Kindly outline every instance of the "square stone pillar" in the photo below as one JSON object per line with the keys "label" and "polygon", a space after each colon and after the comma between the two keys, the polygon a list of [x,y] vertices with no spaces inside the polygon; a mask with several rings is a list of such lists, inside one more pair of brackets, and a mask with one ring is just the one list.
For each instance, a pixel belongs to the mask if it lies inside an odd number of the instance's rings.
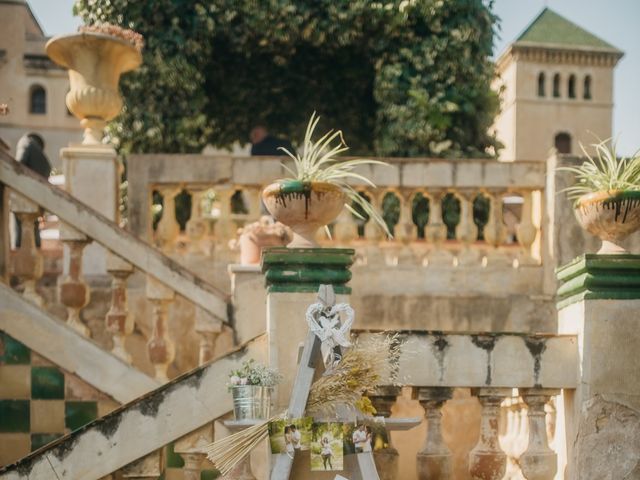
{"label": "square stone pillar", "polygon": [[[120,168],[116,152],[111,146],[99,144],[97,145],[74,145],[64,148],[60,152],[65,180],[65,189],[76,198],[91,207],[110,220],[118,222],[119,216],[119,202]],[[106,250],[95,242],[87,246],[84,255],[84,264],[83,268],[85,276],[100,275],[106,275]]]}
{"label": "square stone pillar", "polygon": [[323,284],[331,284],[337,296],[336,303],[348,302],[351,289],[346,284],[351,278],[350,267],[353,263],[355,251],[351,249],[296,248],[292,249],[278,247],[265,250],[263,254],[262,270],[265,276],[267,291],[267,310],[268,356],[270,365],[277,368],[284,377],[276,392],[274,403],[276,411],[280,411],[288,406],[290,395],[297,370],[299,351],[307,336],[308,326],[305,318],[306,310],[311,304],[316,302],[319,286]]}
{"label": "square stone pillar", "polygon": [[233,321],[236,343],[242,344],[266,332],[266,290],[260,265],[252,265],[230,264],[227,269],[231,279],[231,293],[233,305]]}
{"label": "square stone pillar", "polygon": [[558,472],[562,473],[566,463],[565,479],[570,480],[585,480],[609,478],[640,478],[640,255],[607,255],[585,254],[558,270],[559,334],[577,334],[579,353],[578,389],[564,390],[559,407],[558,423],[564,421],[564,436],[566,451],[559,455],[560,464]]}

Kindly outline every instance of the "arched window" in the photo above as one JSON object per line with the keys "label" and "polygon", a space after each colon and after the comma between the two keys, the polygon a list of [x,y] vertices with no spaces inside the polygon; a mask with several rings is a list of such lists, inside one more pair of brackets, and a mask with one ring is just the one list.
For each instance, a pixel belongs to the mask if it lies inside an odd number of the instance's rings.
{"label": "arched window", "polygon": [[560,97],[560,74],[556,73],[553,78],[553,97],[558,98]]}
{"label": "arched window", "polygon": [[538,97],[545,97],[545,86],[546,80],[544,72],[540,72],[538,76],[537,93]]}
{"label": "arched window", "polygon": [[589,100],[592,98],[591,87],[592,80],[590,75],[586,75],[584,79],[584,82],[583,97],[585,100]]}
{"label": "arched window", "polygon": [[576,98],[576,79],[575,75],[571,74],[568,80],[568,97],[571,98]]}
{"label": "arched window", "polygon": [[561,132],[555,136],[554,145],[558,153],[565,154],[571,154],[571,135],[565,132]]}
{"label": "arched window", "polygon": [[33,114],[46,114],[46,91],[42,86],[38,85],[33,85],[30,90],[30,95],[29,112]]}

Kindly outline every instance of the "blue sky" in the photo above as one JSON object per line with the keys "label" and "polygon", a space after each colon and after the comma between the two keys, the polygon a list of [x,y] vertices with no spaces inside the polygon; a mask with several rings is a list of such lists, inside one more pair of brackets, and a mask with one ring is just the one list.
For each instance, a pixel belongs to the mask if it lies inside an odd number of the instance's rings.
{"label": "blue sky", "polygon": [[[640,0],[495,0],[494,11],[502,19],[500,36],[496,45],[496,55],[502,51],[528,24],[546,5],[625,52],[625,55],[616,68],[614,94],[615,101],[614,118],[614,133],[619,136],[619,153],[625,155],[633,154],[640,146],[640,29],[637,24],[640,19]],[[74,31],[79,24],[79,19],[72,16],[73,0],[28,0],[47,34],[52,35]]]}

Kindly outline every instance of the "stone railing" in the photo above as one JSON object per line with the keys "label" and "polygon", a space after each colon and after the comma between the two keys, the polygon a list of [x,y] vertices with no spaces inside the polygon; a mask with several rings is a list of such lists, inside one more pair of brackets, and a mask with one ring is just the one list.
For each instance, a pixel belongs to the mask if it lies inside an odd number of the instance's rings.
{"label": "stone railing", "polygon": [[[6,153],[0,153],[0,182],[2,193],[0,255],[3,278],[7,280],[12,276],[20,281],[24,297],[42,307],[46,305],[36,285],[44,272],[42,254],[35,246],[33,223],[41,215],[42,207],[62,220],[61,239],[69,253],[69,262],[63,279],[59,284],[59,298],[67,311],[66,322],[83,335],[89,335],[89,327],[83,322],[81,313],[90,301],[90,289],[83,277],[83,263],[92,259],[83,258],[83,251],[88,244],[95,242],[108,250],[107,271],[112,277],[110,307],[104,319],[104,329],[112,341],[114,354],[131,363],[132,358],[124,343],[135,328],[134,317],[129,310],[127,296],[127,279],[136,271],[146,280],[145,293],[151,309],[150,333],[147,343],[148,359],[157,379],[164,382],[168,379],[167,371],[175,356],[175,345],[168,333],[168,310],[179,294],[195,310],[195,330],[200,336],[200,364],[211,358],[216,337],[228,323],[229,307],[228,296],[187,269],[124,230],[66,192],[49,184],[42,178],[28,171]],[[9,211],[13,212],[23,225],[21,246],[13,252],[10,247],[8,229]]]}
{"label": "stone railing", "polygon": [[[546,231],[542,224],[546,169],[545,162],[519,162],[507,163],[478,159],[390,159],[389,166],[366,166],[360,172],[379,185],[375,192],[365,185],[354,184],[378,209],[384,212],[394,234],[394,240],[386,240],[372,221],[363,223],[345,209],[332,228],[332,240],[321,231],[321,246],[347,246],[357,250],[354,268],[354,305],[374,308],[378,322],[373,327],[394,323],[405,328],[425,328],[425,324],[411,324],[411,313],[394,311],[395,297],[408,298],[404,305],[450,312],[445,324],[428,327],[449,330],[469,327],[472,312],[500,311],[507,324],[495,325],[495,318],[473,318],[482,329],[554,331],[553,285],[545,285],[546,279],[553,278],[554,262],[549,260],[545,251]],[[230,250],[229,243],[239,227],[258,219],[262,212],[260,193],[264,186],[285,174],[281,158],[154,154],[128,157],[128,228],[135,234],[162,248],[169,255],[225,291],[230,291],[225,275],[228,265],[237,262],[238,254]],[[185,201],[185,192],[191,198],[189,221],[175,216],[176,201]],[[459,296],[471,297],[468,314],[460,310]],[[163,201],[162,214],[154,213],[153,198]],[[424,295],[441,298],[424,307]],[[499,300],[509,298],[508,304]]]}

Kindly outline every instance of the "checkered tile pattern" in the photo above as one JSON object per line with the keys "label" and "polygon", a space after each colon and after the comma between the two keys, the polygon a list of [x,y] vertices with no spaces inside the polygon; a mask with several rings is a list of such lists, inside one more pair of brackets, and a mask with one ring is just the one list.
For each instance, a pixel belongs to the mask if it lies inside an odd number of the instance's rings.
{"label": "checkered tile pattern", "polygon": [[11,463],[65,434],[78,428],[118,407],[118,403],[72,374],[63,370],[30,350],[26,346],[0,330],[0,466]]}

